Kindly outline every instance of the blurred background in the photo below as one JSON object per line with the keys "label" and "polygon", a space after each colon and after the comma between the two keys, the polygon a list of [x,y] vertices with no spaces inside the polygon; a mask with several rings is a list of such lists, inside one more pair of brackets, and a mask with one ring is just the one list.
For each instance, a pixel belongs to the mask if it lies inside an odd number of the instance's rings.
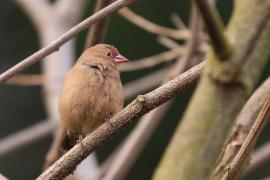
{"label": "blurred background", "polygon": [[[36,28],[27,14],[15,3],[11,0],[0,0],[0,73],[4,71],[39,49],[43,46]],[[42,87],[38,85],[29,86],[9,84],[0,85],[0,140],[14,133],[44,120],[48,117]],[[193,91],[191,88],[175,100],[168,111],[148,143],[144,148],[142,154],[126,177],[125,179],[134,180],[140,179],[145,180],[150,179],[181,116]],[[119,15],[114,12],[110,22],[105,42],[116,46],[122,54],[132,60],[143,58],[168,50],[168,49],[157,42],[157,35],[148,32],[132,24]],[[35,142],[27,145],[4,154],[0,156],[0,173],[13,180],[28,179],[33,179],[38,176],[41,172],[45,156],[49,148],[52,141],[52,135],[48,135]],[[182,18],[184,23],[188,26],[188,19],[190,15],[190,1],[168,0],[151,0],[145,1],[139,0],[129,6],[134,12],[155,23],[166,27],[175,28],[170,18],[173,12],[177,14]],[[97,150],[98,161],[102,162],[124,138],[135,125],[134,122]],[[144,70],[121,73],[121,77],[124,84],[144,76],[164,66],[160,65]],[[230,0],[218,0],[217,6],[225,23],[227,23],[233,8],[233,2]],[[74,62],[84,49],[87,32],[85,31],[75,38],[75,55]],[[82,9],[79,21],[84,19],[93,13],[95,2],[94,0],[89,0],[86,5]],[[260,179],[270,175],[270,165],[266,166],[260,169],[246,179]],[[39,62],[26,69],[22,74],[37,74],[41,73],[41,63]],[[265,129],[257,144],[258,147],[270,139],[270,124]],[[270,68],[266,68],[265,74],[262,78],[262,81],[270,72]],[[136,95],[126,100],[126,104],[132,100]],[[179,45],[184,42],[178,41]],[[59,58],[59,63],[63,60]]]}

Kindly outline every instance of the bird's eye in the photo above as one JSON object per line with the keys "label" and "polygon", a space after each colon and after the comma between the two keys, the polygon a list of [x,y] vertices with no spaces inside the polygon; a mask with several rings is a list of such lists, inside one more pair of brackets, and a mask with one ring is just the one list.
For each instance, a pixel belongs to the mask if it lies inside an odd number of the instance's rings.
{"label": "bird's eye", "polygon": [[111,56],[111,53],[109,52],[106,53],[107,56]]}

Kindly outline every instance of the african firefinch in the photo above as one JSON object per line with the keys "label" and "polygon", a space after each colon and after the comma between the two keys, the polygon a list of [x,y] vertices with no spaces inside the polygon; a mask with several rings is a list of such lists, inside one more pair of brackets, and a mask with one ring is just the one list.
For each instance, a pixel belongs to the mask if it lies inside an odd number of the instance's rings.
{"label": "african firefinch", "polygon": [[123,89],[118,68],[118,63],[128,62],[128,60],[120,54],[116,48],[110,45],[103,44],[99,44],[84,51],[72,69],[67,74],[62,91],[59,104],[60,116],[63,126],[67,131],[68,142],[64,145],[67,149],[74,145],[77,140],[92,132],[97,127],[123,108]]}

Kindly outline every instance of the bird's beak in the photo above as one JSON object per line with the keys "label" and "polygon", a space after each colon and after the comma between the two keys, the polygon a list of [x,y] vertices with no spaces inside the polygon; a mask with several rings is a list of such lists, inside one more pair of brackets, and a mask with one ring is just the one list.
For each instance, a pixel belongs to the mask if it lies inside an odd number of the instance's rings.
{"label": "bird's beak", "polygon": [[128,59],[120,54],[116,56],[115,57],[114,61],[118,63],[121,63],[128,62]]}

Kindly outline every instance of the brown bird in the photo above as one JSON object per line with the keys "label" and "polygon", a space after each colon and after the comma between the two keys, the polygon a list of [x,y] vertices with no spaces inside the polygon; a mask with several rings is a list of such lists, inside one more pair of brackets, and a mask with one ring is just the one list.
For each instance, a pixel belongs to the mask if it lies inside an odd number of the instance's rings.
{"label": "brown bird", "polygon": [[65,80],[60,99],[59,108],[61,121],[63,126],[67,131],[67,138],[64,143],[65,149],[69,149],[75,144],[77,140],[92,132],[96,128],[123,108],[123,89],[117,64],[129,61],[125,57],[121,55],[115,47],[105,44],[99,44],[84,51],[72,69],[68,73]]}

